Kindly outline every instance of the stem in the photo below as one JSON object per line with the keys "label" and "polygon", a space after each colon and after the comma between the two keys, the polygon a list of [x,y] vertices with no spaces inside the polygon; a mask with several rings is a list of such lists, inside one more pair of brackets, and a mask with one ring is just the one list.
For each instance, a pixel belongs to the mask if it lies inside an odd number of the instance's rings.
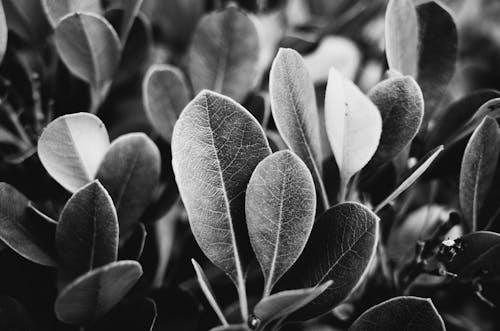
{"label": "stem", "polygon": [[238,290],[238,293],[240,304],[241,313],[243,321],[246,322],[248,319],[248,306],[245,283],[243,277],[239,280]]}
{"label": "stem", "polygon": [[346,180],[342,175],[340,178],[340,186],[338,196],[338,202],[340,203],[345,202],[346,197],[348,180]]}
{"label": "stem", "polygon": [[323,206],[323,211],[325,211],[329,209],[329,200],[327,194],[326,189],[324,185],[323,181],[321,177],[318,177],[319,190],[320,200]]}

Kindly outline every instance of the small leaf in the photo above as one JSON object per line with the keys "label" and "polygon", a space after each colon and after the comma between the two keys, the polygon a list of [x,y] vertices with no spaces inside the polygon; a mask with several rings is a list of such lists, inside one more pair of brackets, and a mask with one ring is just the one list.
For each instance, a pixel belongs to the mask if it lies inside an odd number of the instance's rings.
{"label": "small leaf", "polygon": [[305,289],[291,290],[280,292],[264,298],[254,307],[254,315],[264,324],[277,319],[287,316],[306,305],[320,295],[331,286],[333,282],[331,280],[319,286]]}
{"label": "small leaf", "polygon": [[403,178],[397,188],[386,198],[374,208],[375,213],[377,213],[387,204],[394,200],[414,183],[429,167],[443,149],[443,146],[439,146],[434,149],[428,153],[415,165],[408,171],[406,175],[403,175]]}
{"label": "small leaf", "polygon": [[319,217],[315,224],[309,240],[304,251],[297,262],[287,274],[290,284],[297,288],[315,287],[331,279],[334,283],[313,301],[298,311],[294,316],[300,320],[308,319],[325,313],[331,310],[347,297],[350,292],[354,289],[362,278],[374,254],[378,235],[378,217],[363,205],[353,202],[349,202],[335,205]]}
{"label": "small leaf", "polygon": [[[180,194],[186,208],[193,234],[200,248],[214,264],[227,273],[239,289],[240,299],[245,296],[243,268],[247,256],[250,252],[244,214],[244,193],[252,172],[260,161],[270,154],[270,148],[260,125],[250,113],[231,99],[210,91],[202,91],[185,107],[174,128],[172,139],[172,164]],[[242,311],[247,310],[242,306]]]}
{"label": "small leaf", "polygon": [[118,253],[118,260],[139,260],[142,255],[144,248],[146,238],[147,234],[144,224],[140,223],[136,225],[136,226],[130,237],[126,239],[126,240],[120,247]]}
{"label": "small leaf", "polygon": [[411,76],[404,76],[387,79],[376,85],[368,94],[370,98],[380,111],[382,118],[382,132],[379,145],[372,160],[374,162],[382,163],[391,160],[408,145],[409,145],[418,132],[424,113],[424,102],[422,93],[416,81]]}
{"label": "small leaf", "polygon": [[128,292],[142,275],[142,269],[139,263],[135,261],[119,261],[110,263],[87,273],[72,282],[61,291],[56,300],[55,305],[55,312],[58,319],[69,324],[88,325],[104,315],[116,305]]}
{"label": "small leaf", "polygon": [[378,146],[382,129],[382,122],[379,110],[352,82],[343,78],[334,68],[330,69],[325,98],[325,119],[327,135],[337,163],[340,172],[341,186],[341,190],[344,190],[350,178],[364,167],[373,156]]}
{"label": "small leaf", "polygon": [[102,17],[94,14],[82,13],[74,13],[64,17],[57,26],[55,30],[55,41],[57,50],[62,60],[68,68],[74,75],[90,84],[93,88],[98,89],[103,88],[105,84],[110,82],[119,64],[121,52],[121,46],[120,41],[115,31],[109,23]]}
{"label": "small leaf", "polygon": [[114,140],[101,164],[97,173],[96,177],[106,189],[112,199],[115,206],[118,217],[120,230],[120,237],[124,238],[138,222],[145,209],[151,201],[159,181],[161,166],[161,158],[159,150],[153,141],[143,133],[129,133]]}
{"label": "small leaf", "polygon": [[147,116],[154,129],[162,136],[165,141],[170,142],[174,125],[178,117],[183,109],[189,101],[189,95],[187,85],[183,75],[178,68],[167,65],[152,65],[146,73],[143,83],[143,101]]}
{"label": "small leaf", "polygon": [[64,283],[82,275],[86,272],[115,261],[117,257],[118,239],[118,223],[116,213],[111,198],[102,185],[97,181],[93,181],[76,192],[68,201],[62,210],[56,231],[56,247],[58,252],[60,272],[60,280]]}
{"label": "small leaf", "polygon": [[94,177],[109,147],[109,139],[108,134],[101,120],[96,116],[86,113],[77,113],[59,117],[50,123],[42,133],[38,143],[38,154],[42,163],[49,174],[60,184],[70,192],[74,192],[84,185],[90,182]]}
{"label": "small leaf", "polygon": [[92,13],[97,14],[101,14],[102,10],[101,5],[99,0],[87,0],[83,1],[79,0],[42,0],[41,2],[44,10],[53,28],[55,28],[64,16],[78,12]]}
{"label": "small leaf", "polygon": [[480,230],[479,218],[481,210],[484,206],[485,200],[493,182],[493,178],[495,174],[500,150],[500,129],[495,119],[487,116],[475,130],[470,139],[465,150],[462,161],[460,177],[460,203],[464,216],[468,223],[469,228],[473,231]]}
{"label": "small leaf", "polygon": [[241,102],[256,83],[259,52],[259,43],[257,31],[252,20],[237,7],[231,6],[222,11],[214,12],[203,17],[195,31],[188,53],[188,70],[195,93],[199,92],[204,89],[209,89],[232,98],[237,102]]}
{"label": "small leaf", "polygon": [[272,154],[259,163],[252,175],[246,191],[246,218],[250,241],[265,278],[264,296],[269,295],[274,285],[281,277],[295,262],[302,252],[312,229],[315,214],[316,198],[313,179],[305,163],[289,149]]}
{"label": "small leaf", "polygon": [[386,55],[389,69],[397,71],[405,75],[410,75],[417,78],[419,54],[419,24],[416,10],[412,0],[390,0],[387,6],[385,17],[385,39]]}
{"label": "small leaf", "polygon": [[2,63],[6,50],[7,46],[8,36],[8,30],[7,23],[3,6],[2,2],[0,2],[0,64]]}
{"label": "small leaf", "polygon": [[323,182],[321,178],[321,168],[322,160],[319,130],[319,124],[314,87],[302,57],[295,51],[291,49],[280,49],[271,67],[269,87],[270,93],[272,114],[279,132],[285,142],[306,164],[313,176],[318,195],[321,210],[328,208],[328,203]]}
{"label": "small leaf", "polygon": [[194,268],[196,273],[198,282],[207,300],[223,325],[227,326],[229,325],[220,308],[218,304],[212,289],[208,280],[203,270],[199,264],[193,259],[191,259]]}
{"label": "small leaf", "polygon": [[47,266],[56,266],[56,258],[54,241],[55,227],[53,223],[30,208],[30,201],[13,187],[6,183],[1,182],[0,185],[0,242],[3,242],[17,253],[29,260]]}
{"label": "small leaf", "polygon": [[446,329],[443,321],[430,299],[425,299],[407,296],[408,297],[398,297],[388,300],[373,307],[362,314],[353,324],[348,331],[393,331],[408,330],[445,331]]}

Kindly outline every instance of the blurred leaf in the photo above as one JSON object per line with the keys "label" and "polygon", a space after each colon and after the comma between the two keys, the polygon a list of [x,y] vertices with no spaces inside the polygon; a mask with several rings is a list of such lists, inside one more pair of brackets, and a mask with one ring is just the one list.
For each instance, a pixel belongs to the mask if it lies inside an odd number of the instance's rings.
{"label": "blurred leaf", "polygon": [[424,113],[424,102],[422,93],[416,81],[410,76],[390,78],[378,84],[370,91],[368,95],[373,102],[378,108],[381,113],[382,119],[382,132],[379,145],[371,162],[383,163],[391,160],[407,146],[410,144],[418,132]]}
{"label": "blurred leaf", "polygon": [[36,330],[35,326],[32,322],[25,309],[20,303],[13,298],[6,296],[0,296],[0,329],[8,331],[27,331]]}
{"label": "blurred leaf", "polygon": [[414,183],[429,167],[443,149],[443,146],[439,146],[434,149],[428,153],[415,165],[407,171],[406,175],[402,176],[401,184],[386,198],[374,208],[375,213],[377,213],[387,204],[394,200]]}
{"label": "blurred leaf", "polygon": [[157,315],[157,311],[155,302],[148,298],[142,298],[126,303],[125,302],[118,305],[114,308],[101,320],[90,328],[91,331],[127,330],[142,331],[150,331],[153,329]]}
{"label": "blurred leaf", "polygon": [[480,214],[485,202],[487,196],[493,183],[493,178],[497,168],[498,158],[500,151],[500,129],[496,121],[490,117],[486,116],[479,126],[475,130],[470,139],[465,150],[461,166],[460,181],[460,203],[464,216],[467,221],[469,229],[475,231],[483,229],[486,224],[480,224]]}
{"label": "blurred leaf", "polygon": [[3,6],[1,0],[0,2],[0,63],[2,63],[6,50],[7,46],[8,34],[8,30],[7,23]]}
{"label": "blurred leaf", "polygon": [[43,44],[50,29],[50,25],[43,10],[41,1],[25,0],[3,0],[4,7],[8,28],[25,41],[38,46]]}
{"label": "blurred leaf", "polygon": [[55,28],[63,17],[69,14],[80,12],[88,13],[101,14],[102,12],[101,4],[100,0],[83,0],[85,1],[77,0],[41,0],[42,5],[45,13],[51,25]]}
{"label": "blurred leaf", "polygon": [[273,154],[262,160],[254,170],[247,188],[245,200],[246,206],[246,218],[250,241],[263,273],[265,281],[264,290],[264,297],[269,295],[274,285],[295,262],[303,251],[313,226],[316,208],[316,197],[313,179],[306,165],[299,157],[289,150],[285,150]]}
{"label": "blurred leaf", "polygon": [[147,234],[144,224],[138,223],[135,228],[130,237],[126,239],[126,241],[119,247],[118,256],[118,260],[139,260],[142,255],[144,248],[146,238]]}
{"label": "blurred leaf", "polygon": [[13,187],[6,183],[1,182],[0,185],[0,238],[6,245],[25,258],[36,263],[48,266],[56,266],[56,258],[54,241],[55,225],[53,221],[49,221],[31,208],[29,200],[22,194]]}
{"label": "blurred leaf", "polygon": [[126,44],[130,31],[134,23],[135,19],[139,13],[143,0],[112,0],[112,6],[114,5],[119,8],[123,9],[124,13],[121,22],[121,28],[116,30],[119,31],[120,38],[122,45]]}
{"label": "blurred leaf", "polygon": [[84,185],[90,182],[94,177],[109,147],[109,138],[105,127],[101,120],[96,116],[86,113],[77,113],[59,117],[50,123],[41,134],[38,144],[38,153],[40,160],[49,174],[60,184],[70,192],[74,192]]}
{"label": "blurred leaf", "polygon": [[329,75],[325,98],[325,122],[328,138],[340,172],[341,189],[340,200],[344,199],[343,193],[351,177],[365,166],[373,156],[378,146],[382,129],[382,121],[379,111],[369,98],[362,93],[357,86],[342,76],[336,69],[332,68]]}
{"label": "blurred leaf", "polygon": [[174,125],[179,115],[190,99],[187,85],[183,75],[180,70],[169,65],[154,65],[149,68],[144,78],[143,85],[143,103],[149,120],[155,131],[159,133],[165,141],[170,142]]}
{"label": "blurred leaf", "polygon": [[115,206],[118,218],[120,231],[120,239],[125,238],[137,223],[148,205],[151,201],[159,182],[161,166],[161,158],[159,150],[153,141],[143,133],[130,133],[122,136],[113,141],[108,151],[100,165],[96,177],[106,189],[112,199]]}
{"label": "blurred leaf", "polygon": [[305,162],[312,174],[317,192],[319,209],[323,211],[328,208],[329,203],[321,176],[321,168],[322,160],[319,130],[318,112],[316,102],[314,87],[304,62],[300,54],[291,49],[280,49],[271,67],[269,87],[271,103],[271,108],[274,120],[280,134],[287,145],[291,149]]}
{"label": "blurred leaf", "polygon": [[419,54],[419,24],[415,7],[412,0],[390,0],[387,6],[385,17],[385,39],[386,55],[389,69],[394,70],[406,75],[417,77]]}
{"label": "blurred leaf", "polygon": [[242,102],[248,93],[256,84],[259,50],[259,43],[256,29],[251,19],[238,8],[231,6],[222,11],[209,14],[201,20],[194,34],[188,54],[188,70],[195,94],[204,89],[209,89],[232,98],[238,102]]}
{"label": "blurred leaf", "polygon": [[289,315],[306,305],[320,295],[332,285],[332,280],[315,287],[305,289],[291,290],[276,293],[264,298],[258,302],[254,309],[254,314],[264,325],[273,320],[276,320]]}
{"label": "blurred leaf", "polygon": [[297,320],[304,320],[321,315],[331,310],[347,297],[350,292],[355,288],[362,278],[374,254],[378,235],[378,217],[363,205],[353,202],[349,202],[335,205],[319,217],[315,224],[308,242],[304,251],[297,262],[287,274],[290,282],[297,288],[315,287],[330,279],[334,283],[314,300],[292,316]]}
{"label": "blurred leaf", "polygon": [[[260,161],[270,154],[270,149],[262,128],[250,113],[231,99],[210,91],[202,91],[183,111],[175,126],[172,139],[172,164],[180,194],[186,208],[193,234],[201,249],[214,264],[227,273],[239,289],[240,300],[244,295],[244,267],[247,256],[250,252],[244,214],[244,193],[252,172]],[[247,310],[242,306],[242,311]]]}
{"label": "blurred leaf", "polygon": [[65,284],[89,271],[115,261],[117,257],[118,241],[118,222],[115,209],[111,198],[102,185],[97,181],[93,181],[76,192],[68,201],[61,212],[56,231],[56,245],[59,261],[59,281]]}
{"label": "blurred leaf", "polygon": [[250,331],[250,329],[245,325],[241,324],[239,325],[232,325],[213,327],[215,328],[210,329],[210,331]]}
{"label": "blurred leaf", "polygon": [[388,300],[373,307],[362,314],[353,324],[348,331],[393,331],[408,330],[445,331],[446,329],[443,321],[430,299],[425,299],[407,296],[408,297],[398,297]]}
{"label": "blurred leaf", "polygon": [[109,22],[102,17],[94,14],[80,13],[75,13],[64,17],[57,26],[55,30],[55,41],[58,52],[61,58],[72,74],[87,82],[96,90],[103,88],[105,84],[111,81],[120,61],[121,51],[121,45],[117,34]]}
{"label": "blurred leaf", "polygon": [[55,302],[55,312],[58,319],[69,324],[87,325],[97,320],[111,310],[128,292],[142,275],[142,269],[139,263],[135,261],[119,261],[107,264],[99,268],[92,270],[73,281],[60,292]]}

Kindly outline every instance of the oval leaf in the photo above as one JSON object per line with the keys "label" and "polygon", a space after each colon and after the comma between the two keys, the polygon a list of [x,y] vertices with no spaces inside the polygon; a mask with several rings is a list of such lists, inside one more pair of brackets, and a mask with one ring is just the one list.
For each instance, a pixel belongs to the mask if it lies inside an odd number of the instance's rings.
{"label": "oval leaf", "polygon": [[473,231],[480,230],[479,225],[479,219],[480,213],[492,184],[495,173],[497,168],[498,158],[500,151],[500,129],[495,119],[487,116],[476,129],[472,135],[467,145],[463,156],[460,175],[460,203],[464,216],[468,223],[469,228]]}
{"label": "oval leaf", "polygon": [[334,206],[321,215],[315,224],[309,240],[303,253],[297,262],[287,274],[292,284],[300,288],[313,287],[331,279],[334,283],[313,301],[297,312],[297,317],[302,321],[328,312],[341,302],[356,286],[364,274],[374,254],[378,235],[378,217],[363,205],[353,202],[348,202]]}
{"label": "oval leaf", "polygon": [[117,257],[118,237],[118,223],[115,208],[109,195],[98,181],[93,181],[76,192],[68,201],[62,210],[56,231],[56,247],[58,252],[60,272],[60,280],[64,283],[82,275],[91,270],[115,261]]}
{"label": "oval leaf", "polygon": [[174,125],[181,112],[189,101],[189,97],[187,85],[183,75],[177,68],[167,65],[152,65],[146,73],[143,83],[143,101],[147,117],[153,127],[166,141],[170,143]]}
{"label": "oval leaf", "polygon": [[195,93],[199,92],[204,89],[209,89],[230,97],[240,103],[254,86],[256,82],[259,52],[259,44],[257,31],[252,20],[236,7],[232,6],[222,11],[214,12],[204,17],[196,28],[188,54],[188,70]]}
{"label": "oval leaf", "polygon": [[7,46],[8,34],[8,30],[6,18],[3,6],[3,5],[0,1],[0,64],[1,64],[6,51]]}
{"label": "oval leaf", "polygon": [[77,279],[64,288],[58,296],[55,303],[55,311],[57,318],[65,323],[83,325],[89,324],[101,317],[114,307],[127,293],[135,284],[142,274],[142,269],[140,264],[135,261],[118,261],[103,266],[87,273]]}
{"label": "oval leaf", "polygon": [[362,314],[353,324],[348,331],[393,331],[408,330],[445,331],[446,329],[443,321],[430,299],[425,299],[414,297],[397,297],[379,304],[371,308]]}
{"label": "oval leaf", "polygon": [[29,200],[12,186],[6,183],[0,183],[0,240],[20,255],[33,262],[48,266],[56,266],[56,258],[54,240],[55,228],[55,224],[48,220],[31,208]]}
{"label": "oval leaf", "polygon": [[391,160],[409,144],[417,134],[421,124],[424,112],[424,102],[422,93],[419,86],[413,78],[408,76],[387,79],[376,85],[369,93],[369,97],[378,108],[381,114],[382,120],[382,131],[379,145],[372,160],[373,162],[382,163]]}
{"label": "oval leaf", "polygon": [[318,113],[314,88],[303,59],[297,52],[291,49],[280,49],[271,66],[269,87],[270,93],[272,114],[279,132],[285,142],[306,164],[313,176],[320,200],[322,210],[328,208],[328,203],[323,182],[321,178],[321,166],[322,161]]}
{"label": "oval leaf", "polygon": [[342,189],[346,186],[350,178],[364,167],[372,157],[377,149],[382,131],[382,122],[379,110],[352,82],[346,79],[333,68],[330,70],[325,99],[325,118],[327,135],[337,163],[340,172],[341,184]]}
{"label": "oval leaf", "polygon": [[94,177],[109,147],[109,139],[108,134],[101,120],[96,116],[86,113],[77,113],[59,117],[50,123],[42,133],[38,143],[38,153],[40,160],[49,174],[60,184],[70,192],[74,192],[84,185],[90,182]]}
{"label": "oval leaf", "polygon": [[252,172],[260,161],[271,153],[266,137],[256,119],[246,110],[231,99],[210,91],[202,91],[183,111],[174,128],[172,140],[172,164],[181,197],[186,208],[192,231],[200,247],[210,260],[229,275],[232,280],[240,286],[240,295],[245,295],[242,291],[244,261],[250,249],[246,229],[244,213],[244,193]]}
{"label": "oval leaf", "polygon": [[109,23],[102,17],[94,14],[82,13],[74,13],[64,17],[57,26],[55,30],[55,41],[57,50],[62,60],[71,72],[79,78],[87,82],[95,88],[101,88],[111,80],[119,64],[121,52],[121,46],[120,41],[115,31]]}
{"label": "oval leaf", "polygon": [[143,133],[131,133],[122,136],[113,141],[110,148],[100,166],[96,178],[102,183],[111,197],[115,206],[118,217],[121,238],[129,234],[136,224],[151,200],[159,181],[161,166],[161,158],[159,150],[153,141]]}
{"label": "oval leaf", "polygon": [[316,198],[313,179],[305,163],[296,155],[290,151],[286,150],[272,154],[259,163],[252,175],[246,191],[246,218],[250,241],[265,278],[264,296],[269,295],[274,285],[281,277],[295,262],[302,252],[312,229],[315,214]]}
{"label": "oval leaf", "polygon": [[52,27],[56,27],[59,22],[64,16],[78,12],[83,12],[90,13],[101,14],[102,10],[100,0],[87,0],[83,1],[79,0],[42,0],[41,2],[44,10],[52,26]]}

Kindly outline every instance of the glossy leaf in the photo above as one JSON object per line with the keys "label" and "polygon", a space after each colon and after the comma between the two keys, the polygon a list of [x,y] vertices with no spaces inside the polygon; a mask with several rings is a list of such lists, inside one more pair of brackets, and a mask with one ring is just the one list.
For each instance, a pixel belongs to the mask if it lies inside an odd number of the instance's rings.
{"label": "glossy leaf", "polygon": [[401,330],[416,331],[424,330],[429,331],[445,331],[446,329],[443,321],[430,299],[424,299],[416,297],[406,297],[398,297],[388,300],[373,307],[362,314],[353,324],[348,331],[397,331]]}
{"label": "glossy leaf", "polygon": [[102,17],[94,14],[82,13],[75,13],[64,17],[57,26],[55,30],[55,41],[56,47],[61,58],[72,74],[87,82],[96,89],[102,89],[105,84],[110,82],[118,66],[121,53],[121,45],[117,34],[110,24]]}
{"label": "glossy leaf", "polygon": [[143,133],[131,133],[121,136],[114,140],[101,164],[97,173],[96,178],[100,181],[111,197],[115,206],[118,217],[120,228],[120,237],[122,238],[128,234],[137,223],[139,219],[152,199],[160,179],[161,161],[160,153],[154,142]]}
{"label": "glossy leaf", "polygon": [[102,185],[97,181],[93,181],[76,192],[68,201],[61,212],[56,231],[56,247],[58,252],[61,282],[65,283],[74,279],[89,271],[109,263],[116,261],[118,244],[118,223],[115,209],[111,198]]}
{"label": "glossy leaf", "polygon": [[258,302],[254,309],[254,314],[263,324],[267,324],[269,322],[289,315],[309,303],[320,295],[331,286],[333,282],[331,280],[316,287],[304,289],[292,290],[284,291],[276,293],[264,298]]}
{"label": "glossy leaf", "polygon": [[406,175],[403,175],[401,182],[395,190],[386,198],[373,209],[377,213],[387,204],[394,200],[414,183],[429,167],[443,149],[443,146],[439,146],[434,149],[428,153],[415,165],[407,171]]}
{"label": "glossy leaf", "polygon": [[3,5],[0,1],[0,63],[2,63],[6,51],[7,45],[8,35],[8,31],[7,22],[3,6]]}
{"label": "glossy leaf", "polygon": [[353,83],[342,76],[333,68],[330,70],[325,99],[325,122],[328,139],[340,172],[341,186],[341,190],[343,190],[352,176],[363,168],[373,156],[378,146],[382,130],[382,122],[379,110]]}
{"label": "glossy leaf", "polygon": [[142,269],[139,263],[134,261],[119,261],[110,263],[86,273],[72,282],[61,291],[58,296],[55,303],[55,312],[58,319],[69,324],[88,325],[104,315],[114,307],[128,292],[142,275]]}
{"label": "glossy leaf", "polygon": [[281,277],[295,262],[302,252],[312,229],[314,221],[316,205],[316,197],[313,179],[305,163],[296,155],[288,150],[272,154],[259,163],[252,175],[246,191],[246,218],[250,241],[265,278],[264,296],[269,295],[274,285]]}
{"label": "glossy leaf", "polygon": [[322,159],[319,128],[318,112],[314,87],[302,57],[295,51],[291,49],[280,49],[271,67],[269,85],[272,114],[279,132],[288,147],[294,151],[306,164],[313,176],[318,193],[319,202],[322,210],[328,208],[328,203],[323,182],[321,178],[321,167]]}
{"label": "glossy leaf", "polygon": [[287,274],[290,282],[297,288],[313,287],[332,279],[333,284],[313,301],[297,312],[295,318],[299,320],[305,320],[328,312],[344,300],[357,285],[362,278],[374,254],[378,235],[378,217],[363,205],[353,202],[346,202],[334,206],[321,215],[315,224],[309,240],[304,251],[298,261]]}
{"label": "glossy leaf", "polygon": [[210,260],[227,274],[239,288],[240,299],[245,295],[243,285],[243,268],[249,249],[244,213],[244,193],[252,172],[260,161],[270,154],[270,149],[266,138],[259,124],[249,112],[231,99],[210,91],[203,91],[185,107],[174,128],[172,140],[172,164],[180,194],[186,208],[192,231],[198,244]]}
{"label": "glossy leaf", "polygon": [[143,83],[143,101],[147,116],[152,126],[162,137],[165,141],[170,142],[174,125],[182,110],[189,103],[189,94],[186,82],[182,73],[177,68],[167,65],[152,65],[146,73]]}
{"label": "glossy leaf", "polygon": [[232,98],[237,102],[241,102],[256,83],[257,70],[259,51],[259,44],[257,32],[252,20],[237,7],[231,6],[224,10],[209,14],[202,19],[195,31],[188,53],[188,70],[195,93],[199,92],[204,89],[209,89]]}
{"label": "glossy leaf", "polygon": [[500,151],[500,129],[495,119],[487,116],[481,123],[473,133],[465,150],[462,161],[460,177],[460,204],[465,218],[468,222],[469,228],[473,231],[480,230],[479,225],[479,219],[481,210],[484,206],[486,198],[493,182],[492,179],[494,177],[497,167],[498,158]]}
{"label": "glossy leaf", "polygon": [[52,26],[52,27],[56,27],[60,21],[64,16],[78,12],[92,13],[97,14],[101,14],[102,10],[100,0],[87,0],[83,1],[77,0],[42,0],[41,2],[44,10]]}
{"label": "glossy leaf", "polygon": [[391,160],[408,145],[409,145],[418,132],[424,113],[424,102],[422,93],[416,81],[410,76],[390,78],[376,85],[369,93],[369,97],[378,108],[382,117],[382,131],[379,145],[372,160],[374,162],[382,163]]}
{"label": "glossy leaf", "polygon": [[87,113],[77,113],[59,117],[50,123],[42,133],[38,143],[38,153],[40,160],[47,171],[55,180],[70,192],[74,192],[84,185],[90,182],[94,177],[109,147],[109,139],[108,134],[101,120],[95,116]]}
{"label": "glossy leaf", "polygon": [[419,54],[419,24],[415,7],[412,0],[390,0],[388,3],[385,16],[385,44],[387,61],[390,69],[397,71],[405,75],[410,75],[417,78]]}
{"label": "glossy leaf", "polygon": [[0,241],[25,258],[36,263],[48,266],[56,266],[56,256],[54,246],[54,241],[55,225],[53,221],[49,221],[33,210],[30,206],[30,202],[25,196],[10,185],[6,183],[0,183]]}

